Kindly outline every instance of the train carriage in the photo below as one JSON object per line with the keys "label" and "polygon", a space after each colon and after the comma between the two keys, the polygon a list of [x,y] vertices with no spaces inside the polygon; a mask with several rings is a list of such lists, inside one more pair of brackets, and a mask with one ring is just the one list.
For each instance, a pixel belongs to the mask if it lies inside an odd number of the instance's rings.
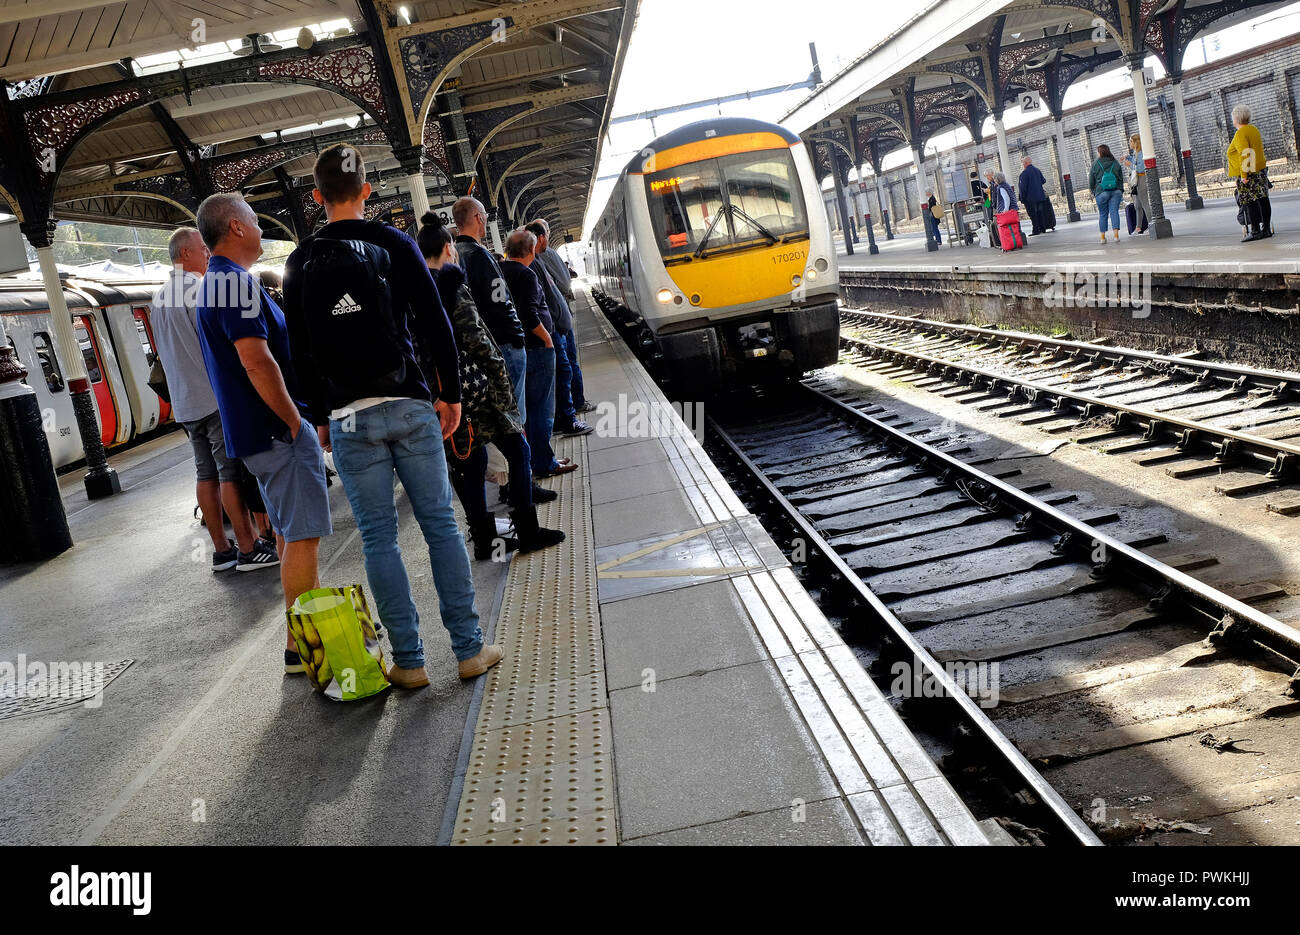
{"label": "train carriage", "polygon": [[624,169],[595,228],[593,242],[598,302],[632,328],[679,395],[707,393],[721,387],[792,377],[835,362],[838,352],[838,270],[834,245],[811,162],[800,138],[773,124],[743,118],[719,118],[689,125],[654,140]]}
{"label": "train carriage", "polygon": [[[70,278],[63,282],[65,300],[73,321],[73,329],[91,387],[102,440],[107,449],[117,446],[171,423],[171,408],[148,385],[149,374],[156,356],[150,313],[151,299],[161,283],[144,281],[103,283]],[[65,466],[84,458],[66,379],[67,363],[56,350],[48,301],[40,282],[16,280],[0,284],[0,315],[6,335],[28,373],[27,383],[36,391],[55,468]]]}

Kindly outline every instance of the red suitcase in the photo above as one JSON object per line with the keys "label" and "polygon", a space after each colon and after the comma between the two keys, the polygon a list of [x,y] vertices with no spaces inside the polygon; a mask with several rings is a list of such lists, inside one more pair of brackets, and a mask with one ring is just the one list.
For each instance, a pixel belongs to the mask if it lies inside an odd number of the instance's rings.
{"label": "red suitcase", "polygon": [[1021,227],[1018,211],[1009,211],[998,213],[994,219],[997,221],[1002,250],[1006,252],[1025,246],[1026,240]]}

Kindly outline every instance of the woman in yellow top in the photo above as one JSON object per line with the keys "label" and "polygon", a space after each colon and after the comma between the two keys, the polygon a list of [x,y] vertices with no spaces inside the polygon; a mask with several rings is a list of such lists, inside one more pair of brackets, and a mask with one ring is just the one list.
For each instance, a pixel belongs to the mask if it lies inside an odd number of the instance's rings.
{"label": "woman in yellow top", "polygon": [[1249,224],[1249,231],[1242,242],[1249,242],[1272,236],[1270,190],[1271,184],[1267,175],[1267,166],[1260,132],[1250,121],[1250,109],[1244,105],[1236,105],[1231,115],[1236,132],[1227,151],[1229,177],[1237,179],[1236,200],[1241,209],[1244,222]]}

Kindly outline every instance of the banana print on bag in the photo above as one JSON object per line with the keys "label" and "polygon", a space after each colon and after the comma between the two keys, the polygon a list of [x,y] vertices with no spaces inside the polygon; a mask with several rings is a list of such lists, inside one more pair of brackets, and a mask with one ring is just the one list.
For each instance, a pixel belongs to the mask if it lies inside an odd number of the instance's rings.
{"label": "banana print on bag", "polygon": [[342,588],[319,588],[301,594],[286,614],[290,630],[307,674],[315,689],[333,700],[355,700],[379,693],[389,687],[382,652],[362,587],[356,585]]}

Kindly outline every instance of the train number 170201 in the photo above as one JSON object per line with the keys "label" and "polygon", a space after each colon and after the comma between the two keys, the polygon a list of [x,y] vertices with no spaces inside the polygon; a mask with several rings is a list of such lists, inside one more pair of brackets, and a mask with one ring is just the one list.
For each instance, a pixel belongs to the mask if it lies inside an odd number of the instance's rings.
{"label": "train number 170201", "polygon": [[773,255],[772,260],[775,265],[780,265],[785,263],[802,261],[806,255],[804,251],[797,250],[795,251],[784,252]]}

